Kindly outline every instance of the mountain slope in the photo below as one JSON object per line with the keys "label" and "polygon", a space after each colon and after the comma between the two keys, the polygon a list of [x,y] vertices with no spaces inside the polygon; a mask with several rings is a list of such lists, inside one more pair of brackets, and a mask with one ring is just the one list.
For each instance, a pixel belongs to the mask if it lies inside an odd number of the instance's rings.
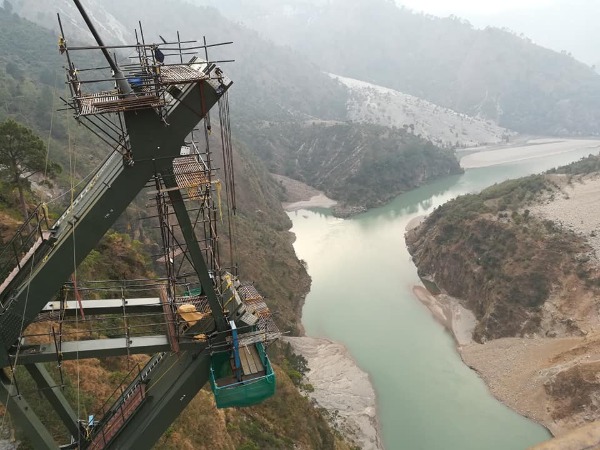
{"label": "mountain slope", "polygon": [[[600,240],[597,235],[599,207],[597,200],[600,190],[600,156],[591,156],[576,163],[539,175],[498,184],[475,195],[462,196],[438,208],[416,229],[407,233],[407,244],[421,275],[433,279],[442,291],[460,298],[454,299],[473,312],[477,319],[473,337],[477,343],[463,342],[459,350],[464,361],[481,375],[493,394],[512,408],[546,426],[556,435],[600,418],[597,406],[600,383],[596,375],[600,366],[600,317],[598,306],[600,290]],[[443,295],[432,302],[444,308],[447,298]]]}
{"label": "mountain slope", "polygon": [[378,206],[407,190],[413,189],[433,179],[461,172],[457,159],[452,152],[442,150],[405,129],[391,128],[368,124],[353,124],[338,122],[308,121],[304,123],[267,122],[243,131],[247,140],[257,151],[260,158],[265,161],[270,171],[298,179],[325,192],[330,197],[342,203],[341,213],[348,207],[352,211]]}
{"label": "mountain slope", "polygon": [[[159,34],[170,40],[176,40],[176,31],[180,32],[181,40],[196,40],[200,43],[205,35],[209,44],[234,41],[231,45],[211,48],[209,54],[211,60],[235,60],[235,64],[224,63],[222,67],[235,83],[231,94],[232,116],[235,122],[253,119],[265,120],[316,117],[328,119],[343,117],[345,111],[346,89],[326,75],[316,65],[297,53],[269,42],[250,29],[226,19],[213,8],[197,7],[180,0],[129,0],[125,9],[121,1],[113,0],[93,0],[85,3],[86,10],[93,11],[102,21],[104,17],[111,25],[100,30],[106,45],[117,44],[125,37],[130,42],[134,42],[133,30],[139,27],[138,21],[142,21],[146,43],[161,42]],[[60,9],[64,22],[70,24],[65,28],[66,39],[91,41],[91,36],[78,13],[67,0],[45,3],[32,0],[13,0],[14,10],[42,26],[50,27],[58,33],[55,12]]]}
{"label": "mountain slope", "polygon": [[492,123],[491,121],[469,116],[434,104],[422,99],[395,90],[349,78],[337,76],[330,75],[349,88],[348,108],[348,120],[363,123],[371,123],[389,127],[410,128],[412,133],[421,137],[441,147],[447,148],[476,146],[491,143],[498,143],[509,139],[513,133]]}
{"label": "mountain slope", "polygon": [[[414,13],[398,6],[391,0],[344,0],[289,2],[234,0],[218,7],[274,40],[303,52],[329,72],[370,82],[423,98],[440,105],[474,116],[481,116],[495,121],[501,126],[522,132],[544,134],[595,134],[599,132],[600,114],[600,77],[590,68],[569,56],[539,47],[528,40],[499,29],[476,30],[469,24],[453,17],[443,19]],[[198,2],[218,3],[211,0],[194,0]]]}
{"label": "mountain slope", "polygon": [[[238,191],[238,208],[236,225],[237,253],[241,276],[246,280],[253,280],[265,296],[282,330],[298,334],[300,310],[310,282],[305,269],[295,256],[289,231],[290,222],[280,205],[281,188],[273,181],[260,162],[241,143],[235,143],[235,168]],[[223,412],[216,409],[212,395],[207,391],[202,391],[163,437],[158,445],[172,449],[197,448],[288,448],[295,443],[300,448],[347,449],[346,445],[332,430],[321,413],[296,389],[284,370],[277,369],[279,396],[253,408]],[[0,56],[3,62],[13,62],[16,69],[11,74],[0,68],[0,118],[13,117],[32,126],[43,137],[48,136],[54,94],[62,96],[62,71],[58,79],[59,89],[53,90],[54,76],[42,77],[44,69],[54,70],[65,62],[57,49],[55,36],[38,26],[0,8],[0,42],[8,43]],[[128,213],[114,227],[125,233],[138,234],[144,245],[134,242],[127,236],[115,243],[109,239],[98,247],[95,257],[82,263],[82,275],[116,277],[130,276],[134,278],[147,276],[147,254],[136,253],[139,248],[146,250],[160,241],[147,221],[140,222],[139,209]],[[95,359],[64,363],[66,391],[72,394],[72,404],[80,404],[74,394],[79,394],[85,410],[97,414],[103,402],[130,367],[127,358],[111,358],[103,361]],[[72,118],[63,113],[53,124],[51,156],[67,164],[71,156],[74,160],[73,176],[78,180],[109,150],[97,142],[81,127],[76,127]],[[0,245],[10,239],[18,223],[6,211],[10,207],[0,195]],[[43,399],[36,406],[45,424],[64,437],[63,431]],[[132,250],[134,264],[109,264],[116,254],[115,245]],[[18,371],[19,381],[28,386],[27,393],[36,390],[21,367]],[[111,269],[109,273],[102,273],[93,261]],[[141,205],[148,205],[148,196],[143,192]],[[37,102],[42,92],[47,92],[43,102]],[[81,391],[77,390],[75,380],[81,381]],[[54,363],[50,369],[57,371]],[[217,149],[218,142],[211,142]],[[61,209],[52,204],[51,208]]]}

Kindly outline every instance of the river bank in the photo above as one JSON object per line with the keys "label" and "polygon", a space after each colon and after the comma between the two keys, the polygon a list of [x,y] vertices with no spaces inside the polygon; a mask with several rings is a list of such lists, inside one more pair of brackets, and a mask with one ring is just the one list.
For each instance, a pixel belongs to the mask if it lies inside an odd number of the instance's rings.
{"label": "river bank", "polygon": [[460,152],[456,152],[460,158],[460,164],[463,169],[472,169],[525,161],[532,159],[547,157],[586,149],[591,153],[597,153],[600,148],[600,140],[594,139],[581,139],[539,138],[537,139],[531,139],[521,140],[511,144],[497,145],[486,147],[468,149],[469,154],[461,157]]}
{"label": "river bank", "polygon": [[270,175],[281,185],[284,190],[286,198],[282,205],[285,211],[296,211],[301,209],[318,207],[327,208],[335,206],[337,202],[329,198],[322,192],[304,183],[282,175],[272,174]]}
{"label": "river bank", "polygon": [[383,448],[379,432],[379,425],[376,410],[376,395],[368,374],[359,367],[343,345],[327,339],[308,337],[287,337],[282,340],[290,343],[295,353],[299,354],[306,358],[309,371],[305,376],[306,380],[315,389],[307,395],[320,407],[325,409],[329,412],[328,417],[333,427],[360,449],[369,450],[382,450]]}
{"label": "river bank", "polygon": [[[307,394],[318,406],[328,411],[328,418],[333,428],[340,432],[347,439],[362,449],[371,450],[383,450],[376,405],[376,394],[368,374],[358,366],[346,348],[341,344],[327,339],[303,336],[299,337],[286,337],[281,340],[290,343],[295,353],[302,355],[306,359],[310,371],[305,375],[306,381],[315,389]],[[284,176],[271,174],[286,191],[286,201],[281,204],[287,212],[310,208],[332,208],[337,202],[326,197],[324,193],[296,180]]]}
{"label": "river bank", "polygon": [[[596,375],[600,366],[600,319],[596,297],[591,290],[572,282],[562,291],[554,294],[544,304],[541,331],[521,338],[503,338],[490,340],[482,344],[460,341],[459,336],[464,336],[464,326],[471,326],[454,313],[451,303],[444,294],[434,295],[421,286],[414,286],[413,292],[418,300],[426,306],[437,321],[454,335],[459,353],[464,363],[477,372],[497,399],[522,415],[542,424],[556,437],[600,419],[597,405],[600,398],[600,383]],[[532,215],[544,220],[551,220],[564,230],[569,230],[583,237],[592,248],[588,256],[598,264],[600,244],[597,234],[600,229],[600,206],[597,201],[600,196],[600,173],[585,175],[550,175],[557,190],[549,193],[535,205],[527,206]],[[583,445],[568,448],[598,448]],[[570,326],[569,330],[564,329],[565,320]]]}

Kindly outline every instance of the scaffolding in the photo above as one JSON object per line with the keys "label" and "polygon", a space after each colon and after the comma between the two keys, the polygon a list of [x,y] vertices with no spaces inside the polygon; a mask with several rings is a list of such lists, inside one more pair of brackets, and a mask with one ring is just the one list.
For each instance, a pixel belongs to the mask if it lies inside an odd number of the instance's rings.
{"label": "scaffolding", "polygon": [[[96,46],[70,46],[58,15],[60,29],[59,50],[67,58],[66,79],[70,94],[62,100],[78,121],[111,148],[105,162],[57,220],[50,221],[44,204],[40,206],[0,253],[0,367],[4,368],[0,383],[0,397],[17,423],[25,429],[35,448],[54,449],[59,448],[27,402],[28,393],[20,389],[16,366],[25,366],[64,424],[72,439],[62,447],[75,449],[150,448],[208,380],[218,383],[213,368],[220,364],[229,365],[236,386],[219,383],[220,406],[253,404],[274,393],[274,374],[263,348],[281,335],[263,299],[252,284],[238,282],[234,243],[235,192],[227,90],[233,84],[217,65],[228,61],[209,60],[208,49],[228,44],[180,40],[147,44],[140,22],[133,45],[105,46],[78,0],[74,0],[96,41]],[[161,251],[153,258],[164,266],[161,278],[129,280],[77,280],[75,269],[94,248],[122,212],[144,190],[148,205],[156,210],[143,219],[159,230]],[[124,356],[133,367],[92,418],[78,417],[63,395],[63,361]],[[109,67],[77,67],[76,53],[82,51],[102,52]],[[218,107],[220,136],[211,136],[210,110]],[[54,382],[43,363],[55,363],[61,382]],[[154,355],[144,364],[133,361],[132,355]],[[124,63],[118,65],[116,52],[129,52]],[[211,151],[216,140],[222,152]],[[223,166],[217,171],[215,155]]]}

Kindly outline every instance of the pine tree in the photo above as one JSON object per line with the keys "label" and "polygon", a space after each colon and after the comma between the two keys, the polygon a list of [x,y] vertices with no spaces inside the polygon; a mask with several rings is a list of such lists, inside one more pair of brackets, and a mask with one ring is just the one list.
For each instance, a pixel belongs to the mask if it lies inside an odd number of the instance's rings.
{"label": "pine tree", "polygon": [[52,177],[61,171],[60,165],[46,161],[46,151],[43,141],[30,129],[10,119],[9,119],[0,124],[0,177],[10,186],[18,190],[19,205],[25,221],[28,215],[25,193],[30,187],[29,178],[33,175],[44,171],[47,176]]}

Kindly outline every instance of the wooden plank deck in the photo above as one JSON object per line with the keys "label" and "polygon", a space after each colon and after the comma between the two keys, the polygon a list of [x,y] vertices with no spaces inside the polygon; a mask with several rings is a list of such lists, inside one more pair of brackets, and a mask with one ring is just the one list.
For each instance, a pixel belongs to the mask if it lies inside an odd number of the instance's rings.
{"label": "wooden plank deck", "polygon": [[243,375],[252,375],[264,370],[261,360],[255,345],[250,345],[248,346],[241,346],[239,352],[240,358],[242,362]]}
{"label": "wooden plank deck", "polygon": [[202,188],[210,184],[207,172],[205,166],[199,162],[196,155],[190,155],[173,159],[173,170],[177,184],[180,189],[187,189],[188,196],[192,199],[197,199],[202,197],[203,193]]}
{"label": "wooden plank deck", "polygon": [[80,115],[90,115],[106,113],[111,113],[129,110],[133,110],[147,108],[152,108],[164,106],[165,101],[154,94],[147,94],[133,95],[123,98],[120,97],[116,91],[107,91],[83,96],[77,98],[80,108]]}

